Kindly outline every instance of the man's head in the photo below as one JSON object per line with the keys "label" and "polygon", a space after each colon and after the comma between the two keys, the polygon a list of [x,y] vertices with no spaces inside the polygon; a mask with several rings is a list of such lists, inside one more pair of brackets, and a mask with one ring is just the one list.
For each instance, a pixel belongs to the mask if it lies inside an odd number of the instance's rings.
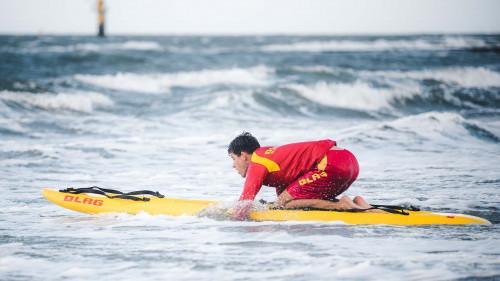
{"label": "man's head", "polygon": [[258,140],[248,132],[244,132],[232,140],[228,147],[228,155],[232,158],[233,162],[233,166],[242,177],[246,177],[247,170],[250,162],[251,156],[256,149],[260,147]]}

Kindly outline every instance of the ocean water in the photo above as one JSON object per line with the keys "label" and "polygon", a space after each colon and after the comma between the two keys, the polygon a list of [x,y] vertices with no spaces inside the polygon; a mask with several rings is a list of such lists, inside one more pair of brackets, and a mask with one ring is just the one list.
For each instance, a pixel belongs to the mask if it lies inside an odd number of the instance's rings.
{"label": "ocean water", "polygon": [[[50,36],[34,37],[0,36],[0,191],[0,280],[426,280],[500,280],[500,35],[423,35],[419,36],[294,37],[112,37],[101,39],[92,37]],[[277,145],[299,141],[330,138],[352,151],[359,159],[361,174],[346,195],[363,195],[369,202],[387,204],[412,204],[429,211],[463,213],[484,217],[494,224],[487,226],[351,226],[338,223],[244,222],[206,218],[115,214],[91,216],[69,211],[47,202],[39,192],[44,187],[56,188],[98,186],[124,190],[151,189],[172,197],[222,200],[231,204],[238,198],[244,180],[233,170],[225,147],[241,131],[251,131],[263,145]],[[264,187],[258,197],[273,201],[273,189]]]}

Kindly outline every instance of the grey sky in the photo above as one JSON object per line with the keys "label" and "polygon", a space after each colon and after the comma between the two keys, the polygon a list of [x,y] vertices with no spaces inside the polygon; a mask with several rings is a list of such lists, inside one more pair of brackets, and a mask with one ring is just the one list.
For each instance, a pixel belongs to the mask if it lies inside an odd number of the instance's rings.
{"label": "grey sky", "polygon": [[[500,0],[349,0],[344,1],[330,0],[137,0],[105,0],[107,11],[107,33],[112,34],[354,34],[407,33],[500,33]],[[31,34],[94,34],[96,30],[96,0],[0,0],[0,33]]]}

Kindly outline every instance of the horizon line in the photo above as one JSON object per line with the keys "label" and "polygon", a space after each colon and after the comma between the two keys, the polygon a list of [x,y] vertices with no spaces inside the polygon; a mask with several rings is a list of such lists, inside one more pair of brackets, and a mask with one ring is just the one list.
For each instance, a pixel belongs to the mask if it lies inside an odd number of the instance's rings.
{"label": "horizon line", "polygon": [[[292,36],[304,37],[323,36],[333,37],[338,36],[395,36],[438,35],[500,35],[500,30],[498,31],[451,31],[413,32],[368,32],[324,33],[320,32],[316,33],[312,32],[308,33],[288,33],[284,32],[268,33],[220,33],[216,32],[198,33],[123,33],[119,32],[113,33],[107,33],[105,37],[122,36],[151,36],[180,37],[195,37],[199,36],[214,37],[277,37],[281,36],[285,37]],[[0,31],[0,36],[97,36],[97,32],[87,33],[89,32],[73,32],[69,33],[63,32],[8,32]]]}

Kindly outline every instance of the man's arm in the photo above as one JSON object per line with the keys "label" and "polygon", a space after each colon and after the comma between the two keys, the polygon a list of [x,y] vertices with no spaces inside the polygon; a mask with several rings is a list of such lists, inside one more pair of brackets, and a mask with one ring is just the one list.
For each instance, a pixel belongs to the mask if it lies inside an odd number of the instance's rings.
{"label": "man's arm", "polygon": [[265,177],[267,174],[267,169],[263,166],[259,164],[254,164],[250,164],[247,172],[246,179],[242,193],[239,199],[241,201],[250,200],[254,200],[261,188]]}
{"label": "man's arm", "polygon": [[239,204],[235,208],[235,212],[233,216],[236,219],[242,220],[246,218],[252,206],[253,201],[260,190],[262,186],[264,179],[267,174],[267,169],[261,165],[257,164],[250,164],[247,172],[245,184],[241,195],[239,199]]}

